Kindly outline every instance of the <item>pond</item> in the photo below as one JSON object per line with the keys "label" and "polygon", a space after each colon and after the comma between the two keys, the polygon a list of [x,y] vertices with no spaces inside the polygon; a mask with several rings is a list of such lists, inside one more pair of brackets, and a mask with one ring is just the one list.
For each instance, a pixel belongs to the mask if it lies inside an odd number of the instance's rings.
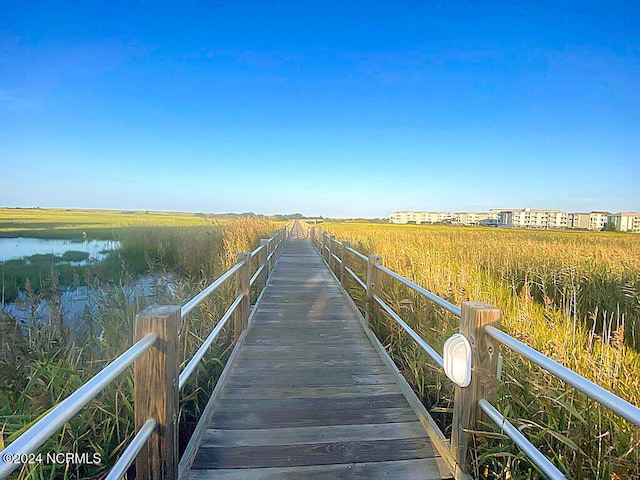
{"label": "pond", "polygon": [[73,251],[86,253],[90,259],[102,260],[108,251],[114,250],[120,248],[120,243],[116,241],[104,240],[89,240],[79,241],[52,239],[43,239],[24,237],[17,237],[15,238],[0,238],[0,262],[27,257],[34,255],[41,255],[52,254],[56,256],[62,256],[67,252]]}

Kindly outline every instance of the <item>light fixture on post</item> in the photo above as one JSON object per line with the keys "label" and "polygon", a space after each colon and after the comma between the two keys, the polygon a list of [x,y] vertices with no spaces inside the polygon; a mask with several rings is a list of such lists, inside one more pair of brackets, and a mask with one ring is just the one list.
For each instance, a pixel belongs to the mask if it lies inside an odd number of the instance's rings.
{"label": "light fixture on post", "polygon": [[472,351],[468,339],[463,335],[459,333],[453,335],[445,342],[443,352],[443,361],[445,373],[450,380],[460,387],[464,387],[468,386],[471,380],[471,371]]}

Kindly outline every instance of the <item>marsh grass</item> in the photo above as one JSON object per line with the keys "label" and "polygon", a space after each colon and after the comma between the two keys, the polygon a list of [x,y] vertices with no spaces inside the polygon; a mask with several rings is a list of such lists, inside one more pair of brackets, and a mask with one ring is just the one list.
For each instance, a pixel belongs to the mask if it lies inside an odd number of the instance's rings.
{"label": "marsh grass", "polygon": [[[616,234],[526,231],[445,227],[336,224],[326,223],[322,226],[339,240],[349,240],[354,248],[365,254],[382,254],[384,265],[454,304],[467,300],[488,302],[503,310],[502,328],[518,339],[634,404],[640,404],[640,371],[639,338],[640,236]],[[496,407],[570,478],[640,478],[640,430],[507,349],[502,348],[504,360]],[[377,314],[373,325],[377,335],[444,432],[450,435],[453,389],[450,383],[386,315]],[[458,320],[389,278],[383,278],[383,299],[439,352],[446,338],[458,329]],[[496,426],[487,425],[473,440],[478,448],[473,462],[475,478],[540,478],[541,474]],[[351,262],[362,279],[366,278],[366,265],[352,256]],[[362,309],[363,290],[353,285],[350,291]]]}
{"label": "marsh grass", "polygon": [[[227,222],[228,229],[218,226],[132,228],[119,234],[123,249],[112,256],[110,265],[102,265],[103,270],[86,271],[83,281],[97,292],[99,307],[95,316],[86,313],[82,328],[76,329],[64,324],[59,302],[61,283],[55,268],[49,269],[48,278],[43,287],[35,290],[28,281],[24,292],[27,302],[33,306],[31,318],[23,326],[6,314],[0,313],[0,337],[3,347],[0,353],[0,447],[9,444],[57,403],[66,397],[132,344],[135,315],[150,303],[182,305],[226,270],[235,254],[231,249],[251,250],[257,246],[260,238],[268,237],[276,228],[274,224],[260,219],[239,219]],[[51,438],[39,451],[46,452],[100,453],[101,465],[64,466],[40,464],[27,465],[9,478],[30,479],[82,479],[102,478],[125,448],[134,431],[132,395],[133,383],[131,371],[127,371]],[[233,343],[233,330],[227,328],[188,382],[180,396],[180,451],[184,449],[228,356]],[[235,297],[233,281],[229,281],[182,322],[179,337],[182,367],[187,363]],[[155,288],[153,298],[131,295],[129,287],[141,273],[150,274],[153,278],[171,274],[172,282],[165,288]],[[35,317],[35,306],[45,299],[51,307],[51,313],[44,322]]]}

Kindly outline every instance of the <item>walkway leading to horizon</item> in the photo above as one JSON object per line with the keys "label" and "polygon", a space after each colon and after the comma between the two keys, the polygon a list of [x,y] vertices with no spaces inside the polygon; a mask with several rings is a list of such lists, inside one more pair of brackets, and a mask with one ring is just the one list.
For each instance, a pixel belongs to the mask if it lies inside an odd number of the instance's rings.
{"label": "walkway leading to horizon", "polygon": [[356,312],[344,295],[341,287],[307,239],[294,235],[287,243],[275,268],[241,345],[231,364],[215,402],[207,427],[188,478],[192,480],[209,479],[234,479],[342,478],[433,479],[452,478],[451,469],[437,452],[403,393],[396,373],[384,360],[365,332]]}

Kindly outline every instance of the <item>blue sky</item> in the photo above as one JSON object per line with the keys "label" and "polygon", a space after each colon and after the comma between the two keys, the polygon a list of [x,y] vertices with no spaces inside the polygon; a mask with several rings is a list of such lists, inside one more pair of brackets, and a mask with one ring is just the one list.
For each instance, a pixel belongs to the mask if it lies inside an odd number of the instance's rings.
{"label": "blue sky", "polygon": [[42,2],[0,0],[0,205],[225,212],[290,213],[331,216],[384,216],[398,209],[480,211],[493,207],[557,208],[572,211],[640,209],[640,3],[636,2],[379,2],[244,2],[240,1]]}

